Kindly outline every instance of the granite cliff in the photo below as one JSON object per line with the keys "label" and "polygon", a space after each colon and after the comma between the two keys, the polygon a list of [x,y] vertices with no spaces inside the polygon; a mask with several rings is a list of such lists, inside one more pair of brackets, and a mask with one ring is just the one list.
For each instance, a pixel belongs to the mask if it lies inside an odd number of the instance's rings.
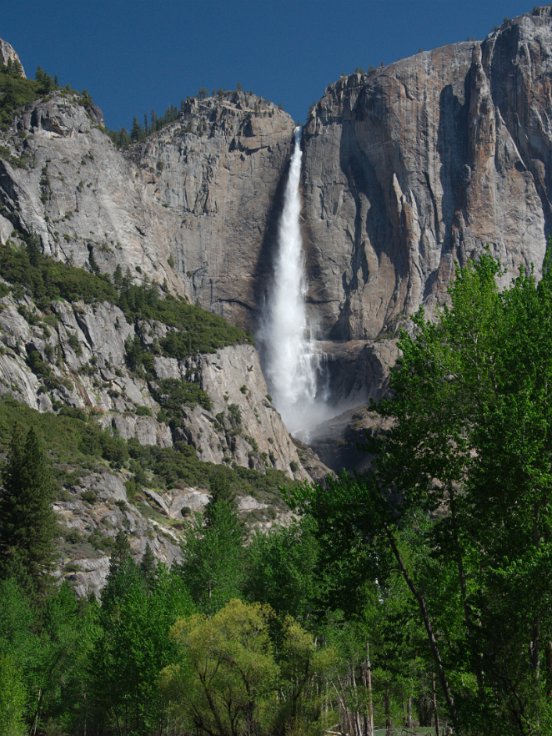
{"label": "granite cliff", "polygon": [[[339,79],[310,111],[303,133],[302,226],[306,248],[309,317],[324,352],[332,401],[354,404],[384,392],[389,367],[396,358],[395,333],[422,304],[430,311],[446,299],[446,289],[455,267],[489,247],[505,267],[505,282],[523,266],[541,267],[552,224],[552,124],[552,8],[544,7],[505,23],[481,42],[465,42],[418,54],[391,65]],[[21,106],[0,132],[0,249],[35,242],[46,257],[115,280],[123,274],[130,284],[157,283],[164,294],[185,299],[254,332],[271,279],[278,218],[293,138],[294,121],[270,101],[239,91],[186,100],[176,121],[121,151],[106,133],[102,114],[87,95],[56,89]],[[0,318],[0,391],[41,412],[82,411],[123,440],[158,448],[190,447],[198,460],[266,473],[278,470],[297,480],[320,475],[325,469],[292,442],[270,400],[255,347],[244,343],[178,358],[157,349],[174,327],[157,320],[132,318],[111,301],[68,299],[38,304],[30,294],[15,289],[3,282]],[[126,471],[95,467],[58,510],[72,523],[85,518],[93,532],[102,522],[81,499],[83,493],[103,499],[110,534],[122,520]],[[170,520],[181,511],[182,493],[206,497],[207,487],[160,489],[151,484],[140,498]],[[175,423],[163,408],[168,386],[191,385],[209,399],[183,407]],[[126,523],[139,530],[140,544],[157,533],[136,506]],[[129,356],[132,345],[156,352],[145,373],[132,368]],[[350,421],[336,420],[321,442],[336,456],[335,434],[349,436]],[[18,57],[9,43],[0,43],[0,61],[12,68]],[[167,545],[157,540],[156,553],[170,561],[178,551],[172,536]],[[371,420],[353,414],[354,423],[363,430]],[[175,532],[167,521],[164,539]]]}
{"label": "granite cliff", "polygon": [[[443,300],[456,261],[462,263],[488,245],[511,276],[522,265],[541,266],[550,225],[550,121],[552,22],[550,6],[505,23],[482,42],[464,42],[417,54],[392,65],[340,78],[311,110],[303,134],[304,231],[307,247],[310,315],[324,341],[371,341],[390,335],[423,303],[430,307]],[[28,106],[4,137],[0,182],[3,216],[23,230],[39,233],[45,252],[87,268],[91,260],[103,271],[112,273],[117,263],[138,278],[150,278],[243,326],[254,330],[271,271],[275,229],[292,142],[293,120],[275,105],[250,94],[235,92],[187,100],[178,120],[124,153],[114,148],[104,131],[101,112],[77,96],[57,93]],[[5,238],[10,226],[4,219],[0,231]]]}
{"label": "granite cliff", "polygon": [[252,326],[261,253],[268,232],[276,193],[291,150],[293,123],[289,115],[271,103],[243,92],[227,93],[215,98],[189,100],[177,121],[124,153],[117,149],[106,134],[100,110],[78,95],[59,91],[28,106],[3,138],[0,168],[0,198],[3,206],[0,232],[6,240],[11,226],[39,235],[45,253],[83,267],[97,266],[103,272],[112,273],[118,265],[138,279],[151,279],[240,324]]}
{"label": "granite cliff", "polygon": [[308,248],[311,310],[324,337],[340,341],[367,341],[355,345],[371,352],[373,342],[395,332],[423,303],[429,310],[446,298],[446,289],[456,263],[464,263],[488,246],[506,270],[506,280],[522,266],[540,268],[552,223],[550,207],[552,130],[550,120],[552,69],[552,10],[547,7],[503,24],[482,42],[464,42],[421,53],[388,66],[341,78],[311,110],[305,130],[304,227]]}

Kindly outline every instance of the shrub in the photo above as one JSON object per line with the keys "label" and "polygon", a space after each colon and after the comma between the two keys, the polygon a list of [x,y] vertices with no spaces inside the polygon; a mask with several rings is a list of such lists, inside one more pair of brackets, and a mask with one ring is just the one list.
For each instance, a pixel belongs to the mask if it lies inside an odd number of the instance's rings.
{"label": "shrub", "polygon": [[176,379],[164,379],[151,387],[154,397],[164,410],[165,419],[168,421],[172,420],[178,422],[181,418],[181,410],[182,406],[191,406],[200,405],[209,410],[212,406],[211,401],[207,393],[200,388],[198,384]]}

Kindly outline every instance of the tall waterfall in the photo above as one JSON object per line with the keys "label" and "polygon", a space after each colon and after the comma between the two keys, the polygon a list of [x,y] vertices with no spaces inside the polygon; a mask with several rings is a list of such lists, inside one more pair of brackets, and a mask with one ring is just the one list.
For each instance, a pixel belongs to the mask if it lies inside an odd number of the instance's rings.
{"label": "tall waterfall", "polygon": [[300,194],[300,183],[302,152],[301,147],[301,127],[296,127],[294,145],[284,196],[284,203],[278,230],[278,246],[274,266],[274,278],[271,292],[268,297],[260,338],[264,346],[265,370],[273,401],[289,431],[293,433],[306,433],[324,418],[324,403],[317,395],[319,359],[307,322],[305,299],[306,291],[303,248],[300,226],[301,201]]}

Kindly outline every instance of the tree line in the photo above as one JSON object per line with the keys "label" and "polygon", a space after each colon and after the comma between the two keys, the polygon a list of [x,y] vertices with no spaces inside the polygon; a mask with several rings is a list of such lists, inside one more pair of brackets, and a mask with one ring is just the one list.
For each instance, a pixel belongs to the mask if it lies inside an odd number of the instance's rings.
{"label": "tree line", "polygon": [[233,492],[221,472],[203,517],[195,519],[185,534],[182,561],[170,569],[155,562],[150,548],[135,562],[125,533],[118,534],[101,600],[77,600],[69,587],[53,579],[53,494],[46,461],[33,435],[15,435],[4,467],[0,509],[0,734],[21,734],[285,736],[331,733],[372,736],[375,728],[415,730],[418,725],[465,736],[544,736],[552,732],[552,399],[552,274],[547,260],[541,281],[525,271],[502,293],[497,287],[498,264],[487,254],[460,271],[450,290],[449,304],[430,322],[420,312],[411,332],[400,337],[401,359],[391,375],[391,393],[377,409],[390,419],[390,428],[366,447],[375,457],[371,470],[363,476],[342,475],[319,486],[304,485],[288,498],[297,518],[288,526],[250,535],[240,521]]}

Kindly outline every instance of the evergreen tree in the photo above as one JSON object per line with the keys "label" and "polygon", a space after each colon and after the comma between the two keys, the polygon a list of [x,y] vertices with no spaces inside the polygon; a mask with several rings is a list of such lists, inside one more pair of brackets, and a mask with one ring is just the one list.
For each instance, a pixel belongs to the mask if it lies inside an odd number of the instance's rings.
{"label": "evergreen tree", "polygon": [[243,526],[237,514],[235,501],[231,498],[227,480],[224,475],[219,475],[215,485],[215,490],[211,499],[205,510],[203,523],[198,519],[186,535],[183,547],[183,562],[180,568],[186,585],[197,605],[203,610],[210,613],[215,612],[232,598],[239,597],[244,579],[244,567]]}
{"label": "evergreen tree", "polygon": [[38,93],[41,95],[45,95],[49,93],[57,87],[57,79],[53,77],[44,71],[41,67],[37,67],[35,75],[35,79],[38,84]]}
{"label": "evergreen tree", "polygon": [[134,117],[131,129],[130,136],[131,142],[135,142],[139,141],[143,139],[143,131],[136,116]]}
{"label": "evergreen tree", "polygon": [[179,616],[186,616],[193,610],[190,596],[178,574],[150,563],[153,559],[151,552],[144,555],[145,565],[138,567],[131,558],[126,534],[119,532],[112,557],[107,584],[102,594],[102,606],[100,614],[101,635],[97,641],[90,668],[93,696],[93,719],[100,731],[104,726],[123,736],[148,736],[161,731],[164,711],[157,684],[158,673],[174,659],[174,645],[169,636],[169,630]]}
{"label": "evergreen tree", "polygon": [[120,530],[115,537],[114,544],[110,560],[110,566],[106,584],[102,592],[102,607],[104,611],[109,610],[125,593],[136,582],[141,582],[138,568],[132,557],[127,535],[123,530]]}
{"label": "evergreen tree", "polygon": [[43,587],[55,560],[54,540],[56,529],[55,517],[52,507],[55,487],[47,459],[41,448],[35,431],[30,429],[24,441],[20,431],[16,428],[13,432],[8,455],[2,474],[3,487],[0,491],[0,565],[4,574],[15,567],[22,568],[36,589]]}
{"label": "evergreen tree", "polygon": [[23,72],[22,67],[19,61],[15,59],[8,59],[8,61],[4,68],[7,74],[14,77],[23,77]]}
{"label": "evergreen tree", "polygon": [[140,571],[144,581],[148,589],[152,590],[155,585],[157,574],[157,567],[154,555],[148,542],[146,546],[140,565]]}

